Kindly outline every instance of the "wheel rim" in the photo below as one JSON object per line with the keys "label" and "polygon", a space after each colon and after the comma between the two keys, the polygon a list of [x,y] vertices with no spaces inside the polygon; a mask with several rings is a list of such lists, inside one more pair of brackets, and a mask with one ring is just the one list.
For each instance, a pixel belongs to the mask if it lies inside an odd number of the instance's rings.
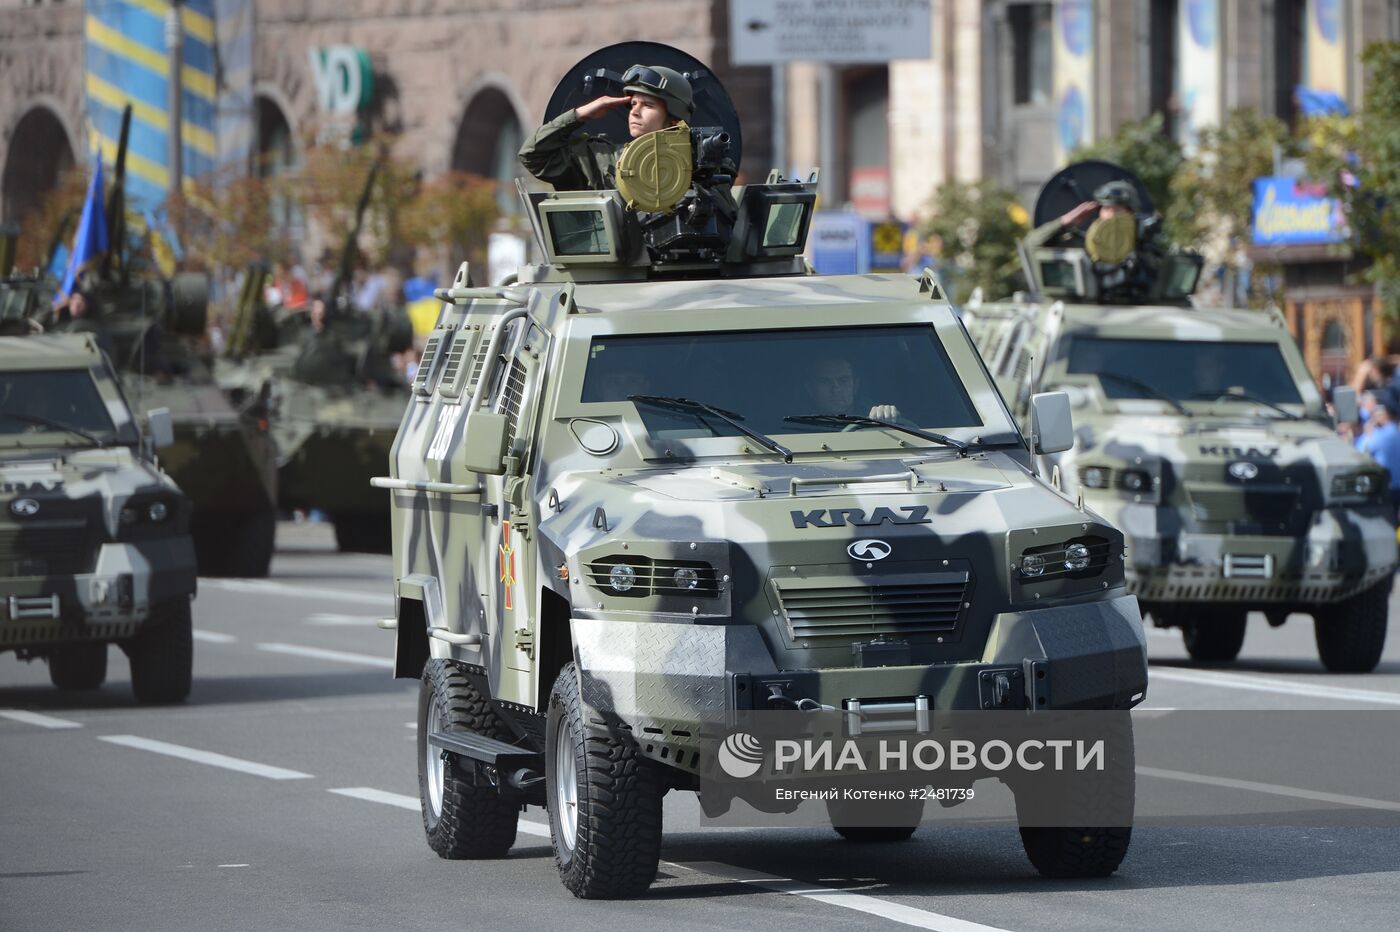
{"label": "wheel rim", "polygon": [[575,848],[578,828],[578,802],[577,773],[573,735],[566,721],[558,737],[555,768],[554,797],[562,842],[570,852]]}
{"label": "wheel rim", "polygon": [[425,724],[427,731],[424,740],[425,755],[424,766],[429,803],[432,815],[436,818],[441,816],[444,791],[444,765],[443,752],[432,745],[431,736],[442,730],[443,718],[441,698],[434,693]]}

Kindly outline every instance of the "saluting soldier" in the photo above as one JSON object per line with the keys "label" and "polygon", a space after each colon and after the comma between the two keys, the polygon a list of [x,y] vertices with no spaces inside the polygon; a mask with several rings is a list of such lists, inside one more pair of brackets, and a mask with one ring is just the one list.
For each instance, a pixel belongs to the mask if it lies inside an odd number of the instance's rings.
{"label": "saluting soldier", "polygon": [[621,146],[603,135],[591,135],[582,129],[584,124],[618,108],[627,107],[629,132],[633,139],[692,118],[694,110],[693,92],[688,80],[678,72],[667,67],[634,65],[623,75],[624,97],[603,96],[579,107],[565,112],[543,125],[526,140],[519,153],[520,162],[534,176],[553,185],[557,191],[615,189],[615,167]]}

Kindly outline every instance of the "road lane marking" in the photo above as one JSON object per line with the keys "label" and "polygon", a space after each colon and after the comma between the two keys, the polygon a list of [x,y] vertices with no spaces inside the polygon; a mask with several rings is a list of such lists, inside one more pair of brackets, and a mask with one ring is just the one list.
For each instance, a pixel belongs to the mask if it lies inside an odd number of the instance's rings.
{"label": "road lane marking", "polygon": [[[298,598],[329,599],[379,606],[392,605],[393,595],[387,591],[380,593],[306,586],[262,580],[212,579],[200,579],[201,587],[233,592],[252,593],[267,595],[284,595]],[[386,591],[391,584],[386,580]]]}
{"label": "road lane marking", "polygon": [[267,652],[360,665],[365,665],[393,669],[393,659],[377,656],[275,642],[271,643],[258,643],[257,649]]}
{"label": "road lane marking", "polygon": [[328,792],[343,796],[415,811],[420,811],[420,802],[418,798],[380,790],[368,787],[350,787],[346,788],[331,788]]}
{"label": "road lane marking", "polygon": [[1294,787],[1148,767],[1138,766],[1135,771],[1142,776],[1206,785],[1245,790],[1259,793],[1341,805],[1395,812],[1400,812],[1400,802],[1310,790]]}
{"label": "road lane marking", "polygon": [[82,723],[36,713],[13,709],[0,709],[0,716],[14,721],[48,729],[56,729],[79,728],[83,727]]}
{"label": "road lane marking", "polygon": [[350,615],[333,613],[315,613],[306,617],[303,621],[307,625],[325,626],[375,627],[381,616]]}
{"label": "road lane marking", "polygon": [[708,874],[742,884],[750,884],[784,894],[796,896],[871,915],[918,928],[938,930],[945,932],[1003,932],[997,928],[869,896],[797,881],[791,879],[716,862],[688,862],[683,864],[668,865]]}
{"label": "road lane marking", "polygon": [[[420,802],[418,798],[368,787],[329,788],[328,792],[350,798],[387,805],[407,810],[420,811]],[[518,832],[550,838],[549,826],[520,817],[518,821]]]}
{"label": "road lane marking", "polygon": [[1400,694],[1381,691],[1298,683],[1286,680],[1223,672],[1168,669],[1154,666],[1149,671],[1149,684],[1154,680],[1161,680],[1261,692],[1340,701],[1400,706]]}
{"label": "road lane marking", "polygon": [[203,764],[275,780],[308,779],[313,775],[288,769],[272,766],[215,753],[130,735],[99,736],[99,740],[122,746],[138,749]]}
{"label": "road lane marking", "polygon": [[217,632],[196,629],[192,631],[192,636],[194,640],[215,644],[231,644],[237,642],[237,638],[231,635]]}

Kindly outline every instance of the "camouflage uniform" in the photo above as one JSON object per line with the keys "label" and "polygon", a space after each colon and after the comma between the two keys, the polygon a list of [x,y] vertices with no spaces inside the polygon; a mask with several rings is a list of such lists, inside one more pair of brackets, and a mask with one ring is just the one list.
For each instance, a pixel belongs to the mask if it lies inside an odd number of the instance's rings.
{"label": "camouflage uniform", "polygon": [[576,110],[569,110],[543,125],[528,138],[519,151],[520,162],[532,175],[553,185],[556,190],[607,190],[615,187],[615,169],[618,155],[623,148],[604,136],[577,132],[582,124]]}

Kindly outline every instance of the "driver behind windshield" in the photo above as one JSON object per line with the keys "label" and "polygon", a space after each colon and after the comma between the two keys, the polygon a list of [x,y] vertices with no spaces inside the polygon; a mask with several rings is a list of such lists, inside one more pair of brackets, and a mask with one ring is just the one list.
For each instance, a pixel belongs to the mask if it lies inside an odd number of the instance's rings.
{"label": "driver behind windshield", "polygon": [[902,419],[898,408],[895,404],[877,403],[868,407],[858,403],[861,382],[849,360],[838,356],[829,356],[816,361],[803,381],[803,388],[812,407],[801,414],[862,416],[880,420],[895,421]]}

